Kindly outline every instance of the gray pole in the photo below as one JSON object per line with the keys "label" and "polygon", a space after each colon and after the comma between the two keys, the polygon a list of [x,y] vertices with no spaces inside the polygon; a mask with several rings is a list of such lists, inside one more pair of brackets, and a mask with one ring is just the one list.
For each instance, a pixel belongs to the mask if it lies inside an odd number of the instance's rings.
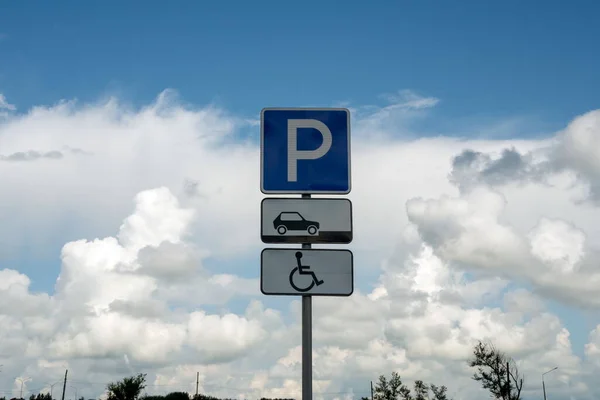
{"label": "gray pole", "polygon": [[196,397],[198,396],[199,382],[199,372],[197,372],[196,388]]}
{"label": "gray pole", "polygon": [[63,385],[62,400],[66,399],[65,398],[65,395],[67,379],[68,369],[65,372],[64,382]]}
{"label": "gray pole", "polygon": [[543,394],[544,400],[546,400],[546,396],[545,385],[543,376],[542,376],[543,392]]}
{"label": "gray pole", "polygon": [[31,378],[29,377],[25,378],[19,377],[15,379],[21,382],[20,395],[19,399],[23,399],[23,390],[24,382],[31,380]]}
{"label": "gray pole", "polygon": [[512,399],[511,398],[511,391],[510,372],[510,364],[508,361],[506,365],[507,367],[507,392],[508,400]]}
{"label": "gray pole", "polygon": [[559,368],[557,367],[555,367],[550,370],[542,374],[542,380],[543,392],[544,400],[546,400],[546,392],[545,388],[544,375],[545,375]]}
{"label": "gray pole", "polygon": [[[302,400],[312,400],[312,297],[309,295],[303,295],[302,298]],[[311,249],[311,244],[302,244],[302,249]],[[311,194],[302,194],[302,198],[311,198]]]}

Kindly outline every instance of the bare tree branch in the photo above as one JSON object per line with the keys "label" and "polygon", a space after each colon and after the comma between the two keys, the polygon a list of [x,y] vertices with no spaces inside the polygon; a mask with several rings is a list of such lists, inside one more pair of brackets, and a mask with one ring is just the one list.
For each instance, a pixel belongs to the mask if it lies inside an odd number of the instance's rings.
{"label": "bare tree branch", "polygon": [[471,378],[481,383],[482,387],[490,392],[494,398],[504,400],[521,400],[521,392],[524,380],[519,371],[514,360],[498,349],[490,341],[484,342],[479,341],[475,346],[473,350],[473,357],[469,362],[469,366],[473,367],[478,369]]}

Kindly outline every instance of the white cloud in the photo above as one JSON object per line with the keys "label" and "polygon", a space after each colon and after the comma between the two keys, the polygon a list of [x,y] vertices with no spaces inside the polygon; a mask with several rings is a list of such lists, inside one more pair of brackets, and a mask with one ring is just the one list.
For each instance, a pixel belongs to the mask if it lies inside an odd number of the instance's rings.
{"label": "white cloud", "polygon": [[522,312],[529,315],[533,315],[546,310],[543,301],[539,297],[524,289],[518,289],[513,291],[506,293],[503,299],[504,307],[508,312]]}
{"label": "white cloud", "polygon": [[[232,116],[216,108],[184,107],[172,92],[165,92],[152,105],[136,110],[113,99],[89,106],[64,101],[52,107],[40,107],[0,123],[0,184],[10,189],[0,199],[0,242],[18,246],[26,236],[33,247],[55,237],[60,227],[77,220],[76,234],[87,239],[70,240],[62,247],[60,275],[53,292],[34,293],[30,277],[3,263],[0,272],[0,364],[4,364],[0,385],[13,391],[13,376],[33,376],[28,388],[49,387],[68,367],[85,397],[100,395],[104,383],[134,372],[150,372],[149,392],[195,389],[196,371],[201,372],[200,391],[231,397],[299,397],[301,390],[299,302],[261,297],[258,287],[259,205],[257,145],[233,140],[238,129],[254,126],[251,118]],[[401,91],[387,107],[361,108],[354,118],[352,201],[354,205],[356,272],[364,277],[351,298],[314,299],[315,399],[369,396],[369,381],[397,369],[408,383],[415,378],[447,385],[454,399],[473,399],[485,396],[472,381],[465,361],[476,340],[490,338],[516,358],[529,378],[545,368],[561,364],[552,393],[571,393],[579,399],[591,399],[598,394],[586,371],[597,371],[598,328],[591,333],[584,359],[574,355],[569,331],[545,304],[545,297],[598,308],[598,271],[593,264],[600,235],[593,206],[573,202],[572,180],[553,185],[531,175],[556,140],[528,141],[461,140],[445,138],[411,139],[408,122],[434,107],[439,100]],[[580,143],[580,130],[595,129],[589,115],[566,130]],[[576,169],[583,176],[594,177],[596,165],[590,162]],[[539,394],[538,381],[528,380],[526,390],[533,396]],[[537,292],[512,287],[524,281]]]}
{"label": "white cloud", "polygon": [[267,333],[261,326],[259,321],[255,320],[250,321],[247,319],[234,314],[227,314],[223,316],[207,315],[203,312],[195,312],[190,315],[189,326],[190,337],[189,338],[190,345],[200,351],[201,354],[206,354],[207,361],[232,361],[242,356],[247,353],[249,347],[255,346],[261,341],[267,339]]}
{"label": "white cloud", "polygon": [[574,272],[578,267],[578,262],[584,257],[584,252],[585,236],[583,232],[573,227],[569,224],[563,221],[544,218],[539,223],[530,233],[529,237],[531,244],[531,253],[542,261],[556,268],[560,271],[565,273]]}
{"label": "white cloud", "polygon": [[[9,103],[6,98],[1,92],[0,95],[0,110],[16,111],[16,107],[12,104]],[[4,39],[3,38],[3,36],[1,33],[0,35],[0,40]]]}
{"label": "white cloud", "polygon": [[431,108],[437,105],[440,100],[434,97],[425,97],[416,93],[411,90],[405,89],[397,92],[397,94],[390,94],[382,96],[392,105],[386,107],[389,109],[418,109]]}
{"label": "white cloud", "polygon": [[[217,315],[183,309],[173,309],[169,296],[164,296],[163,268],[170,267],[179,272],[189,273],[189,258],[172,257],[169,253],[184,237],[193,215],[191,211],[180,207],[176,198],[165,187],[139,192],[136,198],[136,210],[122,223],[118,236],[88,241],[82,240],[65,244],[62,253],[62,270],[53,296],[31,294],[28,289],[30,283],[27,277],[11,269],[0,270],[1,281],[0,290],[4,299],[1,314],[3,325],[2,357],[13,358],[17,351],[27,364],[42,356],[54,360],[69,360],[68,365],[79,360],[130,357],[137,362],[157,367],[167,364],[174,357],[184,360],[194,354],[197,359],[210,363],[225,362],[242,356],[267,335],[263,323],[272,325],[272,316],[268,310],[254,307],[250,317],[243,317],[233,314]],[[231,279],[206,276],[200,290],[219,290],[229,292],[228,296],[234,295]],[[150,250],[167,252],[156,257],[163,260],[170,257],[170,265],[152,263],[137,256]],[[187,282],[188,287],[193,286],[202,276]]]}
{"label": "white cloud", "polygon": [[564,181],[566,176],[570,185],[579,184],[585,188],[585,192],[580,194],[580,200],[590,200],[597,203],[600,198],[600,110],[593,110],[579,116],[569,123],[566,128],[555,136],[540,142],[532,148],[524,148],[520,150],[506,146],[498,156],[479,150],[466,149],[453,159],[453,170],[451,174],[453,182],[464,190],[480,183],[496,186],[502,186],[508,183],[535,181],[556,186],[556,179]]}
{"label": "white cloud", "polygon": [[550,157],[557,168],[571,169],[580,174],[583,179],[589,184],[592,198],[597,200],[600,175],[600,110],[595,110],[575,118],[557,138],[557,142]]}

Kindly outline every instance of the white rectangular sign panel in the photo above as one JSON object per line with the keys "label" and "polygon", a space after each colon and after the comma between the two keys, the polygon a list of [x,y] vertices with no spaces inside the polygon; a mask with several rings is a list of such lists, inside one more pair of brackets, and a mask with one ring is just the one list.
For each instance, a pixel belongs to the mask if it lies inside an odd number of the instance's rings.
{"label": "white rectangular sign panel", "polygon": [[333,296],[350,296],[353,292],[353,253],[349,250],[303,249],[283,249],[267,248],[261,252],[261,292],[266,295],[300,295]]}
{"label": "white rectangular sign panel", "polygon": [[295,198],[265,198],[261,203],[261,240],[265,243],[350,243],[352,239],[352,205],[349,199],[307,198],[303,199]]}

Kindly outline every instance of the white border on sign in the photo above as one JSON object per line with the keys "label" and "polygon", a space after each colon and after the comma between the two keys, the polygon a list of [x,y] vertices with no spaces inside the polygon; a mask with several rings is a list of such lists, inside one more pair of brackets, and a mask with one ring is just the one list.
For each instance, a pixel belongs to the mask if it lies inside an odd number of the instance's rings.
{"label": "white border on sign", "polygon": [[[351,121],[349,108],[332,108],[310,107],[266,107],[261,110],[260,117],[260,189],[263,194],[349,194],[351,190],[352,186],[351,159]],[[346,112],[347,118],[347,129],[348,174],[348,191],[333,191],[329,190],[325,191],[311,190],[264,190],[264,112],[266,111],[320,111],[324,112],[331,111],[342,111]]]}

